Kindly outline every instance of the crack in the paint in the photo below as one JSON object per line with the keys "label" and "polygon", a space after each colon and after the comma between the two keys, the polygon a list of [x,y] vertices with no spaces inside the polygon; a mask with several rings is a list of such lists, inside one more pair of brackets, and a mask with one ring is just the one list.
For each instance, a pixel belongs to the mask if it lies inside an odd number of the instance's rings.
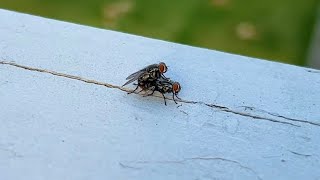
{"label": "crack in the paint", "polygon": [[318,123],[310,121],[297,119],[291,118],[286,117],[275,113],[271,113],[267,112],[269,114],[273,116],[285,119],[291,121],[303,123],[307,123],[313,125],[320,126],[320,123]]}
{"label": "crack in the paint", "polygon": [[119,161],[119,165],[123,168],[129,169],[133,169],[137,170],[142,169],[137,167],[127,165],[120,162]]}
{"label": "crack in the paint", "polygon": [[245,106],[240,106],[243,107],[246,109],[248,109],[252,111],[260,111],[267,114],[272,115],[270,116],[281,118],[286,120],[295,122],[306,123],[317,126],[320,126],[320,123],[318,123],[311,121],[304,120],[292,118],[286,117],[282,115],[278,115],[280,114],[270,112],[263,110],[258,109],[253,107]]}
{"label": "crack in the paint", "polygon": [[71,75],[50,70],[37,68],[21,65],[18,64],[14,62],[0,61],[0,64],[8,65],[20,68],[27,70],[40,72],[42,73],[46,73],[51,74],[53,75],[67,78],[82,81],[86,83],[93,84],[94,84],[107,87],[110,88],[115,88],[119,89],[123,91],[130,92],[130,90],[129,89],[107,83],[100,82],[93,80],[84,78],[77,76]]}
{"label": "crack in the paint", "polygon": [[250,118],[257,119],[266,121],[270,121],[272,122],[285,124],[290,125],[297,127],[302,127],[300,126],[289,122],[277,120],[272,118],[264,117],[256,115],[252,115],[252,114],[239,111],[231,110],[230,108],[218,105],[210,104],[205,103],[205,105],[210,107],[220,109],[222,111],[238,115],[248,117],[252,117]]}
{"label": "crack in the paint", "polygon": [[[86,83],[98,85],[107,87],[108,88],[113,88],[121,90],[121,91],[130,92],[133,90],[129,89],[128,89],[121,86],[114,85],[107,83],[81,77],[73,75],[58,72],[50,70],[32,67],[27,66],[18,64],[14,62],[2,61],[0,61],[0,64],[13,66],[19,68],[31,71],[33,71],[50,74],[62,77],[81,81]],[[224,112],[242,116],[244,117],[248,117],[259,120],[269,121],[277,123],[285,124],[297,127],[301,127],[300,126],[286,121],[281,121],[273,118],[265,117],[244,112],[233,110],[227,107],[214,104],[207,103],[199,101],[180,100],[176,100],[183,103],[197,104],[201,104],[211,108],[214,108]],[[286,117],[281,115],[277,115],[274,113],[268,113],[268,114],[278,118],[281,118],[286,120],[291,121],[302,123],[307,123],[313,125],[320,126],[320,124],[311,121],[295,119]],[[155,97],[162,98],[162,96],[158,95],[152,95]],[[172,100],[174,100],[170,97],[167,97],[167,99]]]}
{"label": "crack in the paint", "polygon": [[[258,174],[256,171],[249,167],[245,166],[239,162],[237,161],[224,158],[218,157],[190,157],[192,158],[187,158],[180,160],[167,160],[149,161],[128,161],[124,163],[135,164],[183,164],[189,161],[194,161],[198,160],[203,161],[222,161],[238,165],[239,167],[248,171],[251,172],[257,176],[257,178],[261,180],[262,179]],[[135,167],[133,168],[137,168],[139,167]],[[124,166],[129,166],[127,165],[126,165]],[[122,162],[121,164],[123,164]],[[132,167],[131,165],[130,167]]]}
{"label": "crack in the paint", "polygon": [[290,153],[291,151],[291,153],[299,156],[308,157],[313,156],[309,154],[304,154],[293,151],[289,150]]}
{"label": "crack in the paint", "polygon": [[236,164],[240,167],[247,170],[252,172],[253,173],[257,176],[257,178],[261,180],[261,178],[256,171],[249,167],[243,165],[239,162],[237,161],[224,158],[216,157],[196,157],[187,159],[188,161],[189,159],[196,160],[203,160],[207,161],[214,160],[219,160],[232,163]]}

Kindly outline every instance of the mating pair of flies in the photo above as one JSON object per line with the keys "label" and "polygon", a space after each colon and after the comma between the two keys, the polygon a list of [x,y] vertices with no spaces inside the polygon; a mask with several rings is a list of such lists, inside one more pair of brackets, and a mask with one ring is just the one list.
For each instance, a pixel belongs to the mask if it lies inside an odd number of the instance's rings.
{"label": "mating pair of flies", "polygon": [[145,92],[144,96],[148,96],[153,95],[155,91],[156,91],[162,94],[165,104],[166,106],[166,97],[163,95],[167,93],[173,93],[172,97],[175,103],[177,104],[175,97],[179,99],[180,99],[177,95],[181,89],[181,87],[179,83],[171,80],[163,75],[167,70],[167,65],[163,62],[162,62],[158,64],[153,64],[146,67],[130,75],[126,78],[127,82],[122,86],[124,86],[138,80],[138,84],[133,84],[138,86],[133,90],[134,91],[127,93],[129,94],[134,93],[138,88],[142,89],[138,92],[138,94],[143,91],[145,91]]}

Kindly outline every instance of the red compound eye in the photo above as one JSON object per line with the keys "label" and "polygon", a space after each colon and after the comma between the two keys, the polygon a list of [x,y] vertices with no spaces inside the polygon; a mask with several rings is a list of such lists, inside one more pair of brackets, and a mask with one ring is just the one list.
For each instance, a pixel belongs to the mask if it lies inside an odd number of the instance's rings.
{"label": "red compound eye", "polygon": [[159,69],[160,73],[165,73],[167,71],[167,67],[165,63],[161,62],[159,65]]}
{"label": "red compound eye", "polygon": [[181,87],[179,83],[177,82],[175,82],[172,86],[173,92],[178,93],[181,89]]}

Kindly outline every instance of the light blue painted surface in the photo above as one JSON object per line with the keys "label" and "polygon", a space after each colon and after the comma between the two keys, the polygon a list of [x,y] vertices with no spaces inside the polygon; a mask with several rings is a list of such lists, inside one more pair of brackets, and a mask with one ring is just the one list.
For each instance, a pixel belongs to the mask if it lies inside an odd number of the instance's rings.
{"label": "light blue painted surface", "polygon": [[[36,68],[46,69],[121,86],[129,74],[149,64],[162,61],[169,65],[167,76],[180,82],[182,86],[180,97],[185,100],[200,101],[227,107],[238,114],[228,112],[201,104],[184,103],[179,107],[170,101],[166,107],[161,99],[153,97],[144,98],[137,95],[128,95],[122,91],[49,74],[22,69],[15,66],[0,64],[0,179],[72,179],[76,180],[93,179],[147,179],[191,179],[320,179],[320,71],[229,54],[109,31],[0,10],[0,61],[13,61],[18,64]],[[272,119],[280,122],[254,118],[253,116]],[[309,122],[297,122],[288,118],[301,120]],[[297,125],[282,124],[287,122]],[[249,113],[251,117],[242,116]],[[250,109],[242,106],[255,107]]]}

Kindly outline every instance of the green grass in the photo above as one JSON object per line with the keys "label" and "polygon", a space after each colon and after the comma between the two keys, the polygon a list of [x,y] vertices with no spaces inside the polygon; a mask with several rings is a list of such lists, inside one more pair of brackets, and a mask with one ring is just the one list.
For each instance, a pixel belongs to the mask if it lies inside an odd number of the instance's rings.
{"label": "green grass", "polygon": [[165,0],[158,1],[150,0],[93,0],[89,1],[79,0],[45,0],[0,0],[0,8],[9,9],[61,20],[121,31],[180,43],[214,49],[293,64],[301,65],[305,65],[307,52],[315,19],[318,0],[309,0],[305,1],[297,0],[283,0],[279,1],[273,0],[268,1],[246,0]]}

